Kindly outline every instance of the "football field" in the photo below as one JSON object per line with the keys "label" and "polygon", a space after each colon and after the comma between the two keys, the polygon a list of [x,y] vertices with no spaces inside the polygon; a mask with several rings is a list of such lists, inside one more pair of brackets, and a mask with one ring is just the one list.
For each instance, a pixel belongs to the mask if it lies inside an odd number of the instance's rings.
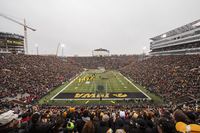
{"label": "football field", "polygon": [[113,71],[109,70],[110,71],[98,69],[94,69],[92,70],[87,70],[83,72],[79,75],[70,81],[70,83],[66,85],[58,92],[53,96],[52,96],[50,100],[55,100],[53,101],[62,100],[68,101],[75,100],[73,101],[85,100],[89,100],[87,101],[94,100],[121,100],[140,99],[144,99],[151,100],[151,98],[128,79],[122,75],[122,74],[117,71]]}

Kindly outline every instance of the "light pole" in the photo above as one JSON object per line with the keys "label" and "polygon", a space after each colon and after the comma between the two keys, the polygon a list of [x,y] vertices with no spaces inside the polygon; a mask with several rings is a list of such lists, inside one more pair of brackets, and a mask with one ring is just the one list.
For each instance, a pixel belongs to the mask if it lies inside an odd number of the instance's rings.
{"label": "light pole", "polygon": [[145,52],[147,48],[146,46],[143,47],[142,60],[143,60],[145,56]]}
{"label": "light pole", "polygon": [[147,48],[145,45],[143,48],[143,55],[144,55]]}
{"label": "light pole", "polygon": [[39,54],[39,46],[36,42],[35,46],[37,55]]}
{"label": "light pole", "polygon": [[62,54],[62,58],[64,55],[64,50],[65,44],[61,44]]}

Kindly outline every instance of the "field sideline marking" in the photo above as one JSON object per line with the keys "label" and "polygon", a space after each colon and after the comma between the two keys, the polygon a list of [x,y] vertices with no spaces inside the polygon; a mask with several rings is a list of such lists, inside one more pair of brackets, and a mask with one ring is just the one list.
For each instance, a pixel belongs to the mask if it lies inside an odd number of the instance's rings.
{"label": "field sideline marking", "polygon": [[70,85],[77,79],[84,73],[84,71],[74,79],[61,90],[49,100],[52,100],[59,94],[64,90]]}
{"label": "field sideline marking", "polygon": [[[120,79],[116,73],[115,71],[115,74],[113,70],[112,73],[114,75],[115,75],[116,80],[120,83],[122,87],[125,87],[125,85],[121,79]],[[119,88],[116,89],[119,90]]]}
{"label": "field sideline marking", "polygon": [[[99,101],[99,98],[97,98],[93,99],[95,98],[91,99],[86,98],[88,99],[84,98],[85,99],[78,98],[80,99],[69,98],[71,99],[67,99],[68,100],[79,101],[80,100],[81,101],[85,100],[86,101],[94,100],[95,101]],[[102,102],[104,100],[110,100],[108,101],[113,100],[121,100],[121,101],[125,99],[127,100],[131,100],[132,98],[102,98]],[[66,100],[66,99],[62,99],[58,98],[60,99],[55,99],[53,100],[62,101],[66,101]],[[140,98],[133,98],[135,99],[142,99]]]}
{"label": "field sideline marking", "polygon": [[148,97],[149,101],[150,100],[152,99],[144,92],[140,89],[134,84],[126,77],[119,72],[120,75],[122,76],[130,83],[137,89],[147,97]]}

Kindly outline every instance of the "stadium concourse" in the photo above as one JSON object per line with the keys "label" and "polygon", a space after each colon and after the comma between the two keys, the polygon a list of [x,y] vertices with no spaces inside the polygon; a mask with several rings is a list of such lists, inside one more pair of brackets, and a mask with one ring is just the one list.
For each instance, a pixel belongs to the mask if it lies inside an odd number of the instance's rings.
{"label": "stadium concourse", "polygon": [[[114,132],[119,133],[170,133],[179,132],[200,132],[200,116],[199,99],[200,95],[199,91],[200,87],[200,55],[179,55],[146,57],[141,60],[138,56],[124,56],[94,57],[69,57],[66,59],[50,56],[19,55],[7,54],[0,54],[0,95],[1,99],[0,104],[0,132],[4,133],[9,132],[30,133],[51,132],[55,133],[60,132],[73,133],[110,133]],[[84,70],[98,67],[104,67],[105,69],[118,71],[138,84],[142,85],[150,92],[152,92],[164,99],[163,105],[157,105],[145,101],[135,102],[131,101],[127,104],[101,105],[77,105],[72,107],[68,105],[64,106],[53,106],[46,104],[39,105],[37,101],[57,87],[62,85],[63,82],[69,81]]]}

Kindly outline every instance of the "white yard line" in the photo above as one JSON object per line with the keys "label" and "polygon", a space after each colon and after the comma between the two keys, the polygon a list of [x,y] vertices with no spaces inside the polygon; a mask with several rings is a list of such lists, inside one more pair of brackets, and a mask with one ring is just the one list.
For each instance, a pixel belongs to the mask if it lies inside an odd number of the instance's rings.
{"label": "white yard line", "polygon": [[[131,100],[132,98],[102,98],[102,100],[125,100],[123,99],[127,100]],[[77,101],[82,100],[98,100],[98,102],[100,98],[94,98],[90,99],[86,98],[80,99],[82,98],[78,99],[74,99],[70,98],[72,99],[67,99],[68,100],[70,101],[71,100]],[[66,99],[61,99],[60,98],[58,99],[53,99],[55,100],[62,101],[66,101]],[[133,98],[135,99],[142,99],[140,98]]]}
{"label": "white yard line", "polygon": [[150,100],[152,99],[144,92],[140,89],[127,78],[119,72],[120,75],[122,76],[130,83],[137,89],[147,97],[148,97],[149,101]]}
{"label": "white yard line", "polygon": [[81,74],[74,79],[61,90],[55,95],[49,100],[52,100],[59,94],[64,90],[70,85],[84,73],[83,71]]}
{"label": "white yard line", "polygon": [[84,103],[86,104],[90,101],[89,100]]}
{"label": "white yard line", "polygon": [[[115,74],[112,70],[113,75],[115,75],[117,80],[119,81],[117,82],[120,82],[123,87],[125,86],[123,82],[124,81],[120,81],[122,80],[116,75],[118,74]],[[119,90],[119,89],[118,88],[118,90]]]}

